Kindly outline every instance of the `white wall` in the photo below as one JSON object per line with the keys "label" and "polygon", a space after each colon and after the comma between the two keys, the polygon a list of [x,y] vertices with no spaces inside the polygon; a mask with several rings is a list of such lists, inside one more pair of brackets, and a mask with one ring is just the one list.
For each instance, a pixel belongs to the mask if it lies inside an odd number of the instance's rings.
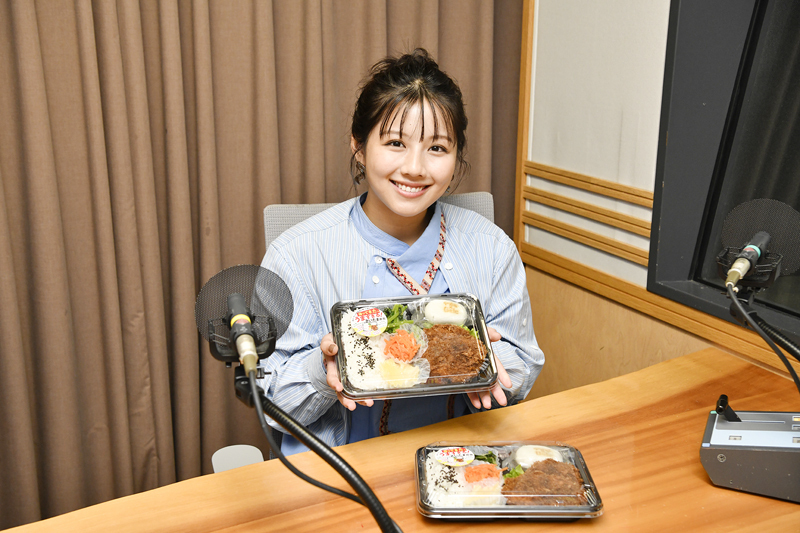
{"label": "white wall", "polygon": [[[535,0],[534,34],[527,160],[567,171],[652,192],[654,188],[663,74],[670,0]],[[646,267],[534,227],[528,226],[525,233],[527,242],[642,286],[646,284]],[[527,185],[648,221],[653,209],[528,175]],[[650,246],[647,238],[533,202],[526,202],[526,208],[530,211],[645,250]]]}

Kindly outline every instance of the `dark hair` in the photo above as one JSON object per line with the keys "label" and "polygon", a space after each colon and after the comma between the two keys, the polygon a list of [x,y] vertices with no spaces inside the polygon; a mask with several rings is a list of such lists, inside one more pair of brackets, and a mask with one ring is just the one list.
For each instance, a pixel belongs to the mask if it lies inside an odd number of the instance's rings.
{"label": "dark hair", "polygon": [[390,128],[396,109],[404,108],[400,116],[400,126],[401,132],[409,107],[420,103],[422,117],[424,117],[426,102],[434,118],[434,136],[438,136],[439,122],[438,114],[444,119],[446,132],[455,136],[457,163],[456,173],[461,179],[469,167],[464,159],[466,140],[465,133],[467,122],[461,91],[457,84],[441,70],[425,49],[417,48],[414,52],[397,57],[387,57],[373,66],[368,77],[363,84],[353,114],[351,133],[357,147],[351,159],[351,174],[357,185],[363,177],[363,172],[357,169],[355,154],[362,151],[365,147],[369,133],[380,123],[380,134],[384,135]]}

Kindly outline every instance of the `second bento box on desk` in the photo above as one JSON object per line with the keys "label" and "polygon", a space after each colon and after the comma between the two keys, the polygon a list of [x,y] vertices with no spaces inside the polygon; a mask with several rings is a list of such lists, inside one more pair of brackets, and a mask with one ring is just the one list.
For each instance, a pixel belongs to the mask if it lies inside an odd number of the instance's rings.
{"label": "second bento box on desk", "polygon": [[447,294],[436,296],[415,296],[338,302],[331,309],[332,330],[338,347],[337,364],[344,396],[353,399],[385,399],[478,391],[490,389],[498,379],[497,370],[480,304],[474,296],[467,294]]}
{"label": "second bento box on desk", "polygon": [[565,521],[597,517],[602,514],[603,504],[581,453],[574,447],[558,442],[498,442],[468,443],[436,442],[417,450],[415,461],[417,488],[417,509],[423,515],[430,518],[459,520],[512,518],[530,520]]}

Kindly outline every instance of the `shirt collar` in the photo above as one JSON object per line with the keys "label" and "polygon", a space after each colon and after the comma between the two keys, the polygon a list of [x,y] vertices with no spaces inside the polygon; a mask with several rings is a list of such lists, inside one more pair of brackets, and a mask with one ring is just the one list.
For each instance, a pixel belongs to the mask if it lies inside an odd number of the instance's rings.
{"label": "shirt collar", "polygon": [[434,212],[428,225],[418,240],[411,246],[381,230],[371,222],[363,210],[362,204],[366,197],[366,192],[355,203],[351,211],[351,219],[358,233],[369,243],[376,248],[384,252],[386,256],[395,258],[404,263],[408,261],[416,262],[420,260],[430,262],[438,246],[440,233],[441,206],[439,202],[434,204]]}

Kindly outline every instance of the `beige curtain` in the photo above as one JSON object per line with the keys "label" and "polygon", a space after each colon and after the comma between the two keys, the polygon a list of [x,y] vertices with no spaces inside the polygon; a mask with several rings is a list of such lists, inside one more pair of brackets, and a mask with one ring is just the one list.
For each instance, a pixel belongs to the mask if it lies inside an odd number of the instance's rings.
{"label": "beige curtain", "polygon": [[240,263],[259,263],[264,251],[261,211],[266,204],[340,201],[354,194],[348,174],[348,122],[359,82],[371,64],[386,55],[425,46],[462,86],[469,114],[467,156],[473,171],[459,191],[488,190],[495,193],[499,223],[510,233],[512,222],[522,1],[518,0],[300,1],[11,0],[0,3],[0,452],[0,529],[210,472],[212,451],[231,443],[251,443],[268,450],[254,413],[234,399],[231,371],[211,358],[194,325],[194,300],[202,284],[222,268]]}

